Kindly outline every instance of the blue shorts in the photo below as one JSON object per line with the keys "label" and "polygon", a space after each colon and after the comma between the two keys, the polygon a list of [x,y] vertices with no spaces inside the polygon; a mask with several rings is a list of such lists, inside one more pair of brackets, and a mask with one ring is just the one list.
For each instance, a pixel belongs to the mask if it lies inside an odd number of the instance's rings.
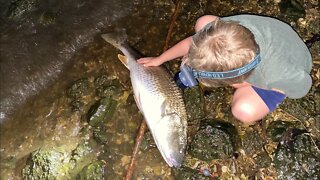
{"label": "blue shorts", "polygon": [[268,107],[270,112],[274,111],[278,106],[281,102],[283,102],[286,96],[285,94],[281,93],[276,91],[263,89],[252,86],[252,87],[255,91],[261,98],[267,106]]}

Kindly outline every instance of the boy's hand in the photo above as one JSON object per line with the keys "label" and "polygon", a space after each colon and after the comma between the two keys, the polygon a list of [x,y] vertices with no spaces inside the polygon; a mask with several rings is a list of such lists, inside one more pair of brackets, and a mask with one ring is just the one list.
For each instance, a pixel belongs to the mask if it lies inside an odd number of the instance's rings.
{"label": "boy's hand", "polygon": [[163,63],[161,59],[158,57],[144,57],[146,58],[141,58],[136,61],[140,64],[143,64],[145,66],[158,66],[162,64]]}

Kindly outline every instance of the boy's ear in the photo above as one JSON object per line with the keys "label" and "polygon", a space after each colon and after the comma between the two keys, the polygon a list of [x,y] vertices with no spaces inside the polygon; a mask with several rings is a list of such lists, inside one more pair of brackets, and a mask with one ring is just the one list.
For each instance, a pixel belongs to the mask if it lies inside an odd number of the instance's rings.
{"label": "boy's ear", "polygon": [[201,30],[203,28],[209,23],[216,20],[217,19],[219,18],[217,16],[209,15],[205,15],[199,18],[198,19],[195,25],[195,31],[197,32]]}

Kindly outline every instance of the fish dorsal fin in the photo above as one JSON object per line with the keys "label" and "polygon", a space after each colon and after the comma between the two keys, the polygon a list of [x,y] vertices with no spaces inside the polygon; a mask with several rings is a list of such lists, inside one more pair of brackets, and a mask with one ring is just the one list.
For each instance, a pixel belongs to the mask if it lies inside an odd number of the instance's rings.
{"label": "fish dorsal fin", "polygon": [[126,68],[129,69],[128,64],[128,58],[126,56],[119,54],[118,55],[118,59],[122,62],[123,66],[124,64]]}

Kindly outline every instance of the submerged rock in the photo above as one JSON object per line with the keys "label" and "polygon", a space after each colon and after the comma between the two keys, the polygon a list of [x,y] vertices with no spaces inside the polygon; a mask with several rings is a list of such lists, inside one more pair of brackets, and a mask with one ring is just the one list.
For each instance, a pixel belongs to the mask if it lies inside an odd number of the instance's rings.
{"label": "submerged rock", "polygon": [[313,139],[309,134],[302,130],[296,129],[291,129],[285,133],[280,142],[275,152],[274,161],[275,166],[277,170],[278,178],[281,179],[320,179],[320,158],[319,145],[316,144],[317,140]]}
{"label": "submerged rock", "polygon": [[234,126],[228,123],[224,122],[210,120],[209,122],[208,120],[202,123],[201,122],[200,130],[197,132],[192,141],[189,148],[189,153],[193,156],[201,160],[208,161],[215,159],[223,159],[228,158],[235,152],[238,147],[237,145],[239,142],[239,138],[237,138],[238,134]]}
{"label": "submerged rock", "polygon": [[75,167],[75,164],[79,161],[85,156],[91,153],[92,151],[93,153],[93,151],[92,147],[87,143],[83,142],[77,146],[76,149],[73,150],[71,154],[70,163],[74,164]]}
{"label": "submerged rock", "polygon": [[200,172],[193,169],[186,167],[181,167],[183,168],[173,169],[173,174],[175,178],[175,179],[192,180],[204,180],[209,178],[203,175],[199,173]]}
{"label": "submerged rock", "polygon": [[57,179],[73,179],[76,174],[86,165],[93,161],[95,157],[95,153],[94,149],[97,145],[92,141],[88,142],[81,142],[72,150],[66,147],[56,147],[45,149],[41,149],[37,150],[30,154],[25,167],[22,170],[22,179],[46,179],[50,180]]}
{"label": "submerged rock", "polygon": [[122,90],[123,88],[119,80],[120,79],[115,78],[112,76],[103,75],[98,77],[97,77],[94,82],[94,87],[95,85],[97,95],[102,98],[105,97],[112,97],[113,99],[117,99],[123,94]]}
{"label": "submerged rock", "polygon": [[90,164],[83,168],[81,172],[77,175],[76,179],[79,180],[100,180],[104,179],[104,174],[105,174],[104,170],[104,166],[105,166],[104,162],[98,161],[97,161]]}
{"label": "submerged rock", "polygon": [[74,82],[71,86],[67,91],[67,95],[71,97],[76,99],[81,98],[89,93],[89,82],[88,78],[82,78],[84,79],[80,79]]}
{"label": "submerged rock", "polygon": [[7,11],[7,15],[10,19],[14,19],[15,20],[19,18],[25,13],[29,12],[36,9],[36,7],[39,2],[39,0],[16,0],[11,3]]}
{"label": "submerged rock", "polygon": [[56,21],[56,16],[58,16],[54,13],[46,11],[47,12],[43,12],[39,18],[38,22],[44,26],[54,25]]}
{"label": "submerged rock", "polygon": [[23,167],[22,174],[23,179],[53,179],[65,177],[66,179],[68,176],[68,169],[69,171],[68,164],[69,159],[68,156],[69,156],[67,152],[65,152],[57,150],[44,150],[40,149],[32,153],[27,162],[27,164],[24,169]]}
{"label": "submerged rock", "polygon": [[96,126],[100,123],[102,123],[105,119],[106,118],[111,118],[114,112],[117,105],[117,102],[110,98],[104,98],[91,107],[88,113],[88,121],[91,126]]}
{"label": "submerged rock", "polygon": [[108,131],[107,127],[103,125],[100,125],[93,128],[93,136],[96,141],[101,144],[107,144],[112,136],[112,133],[108,132]]}

